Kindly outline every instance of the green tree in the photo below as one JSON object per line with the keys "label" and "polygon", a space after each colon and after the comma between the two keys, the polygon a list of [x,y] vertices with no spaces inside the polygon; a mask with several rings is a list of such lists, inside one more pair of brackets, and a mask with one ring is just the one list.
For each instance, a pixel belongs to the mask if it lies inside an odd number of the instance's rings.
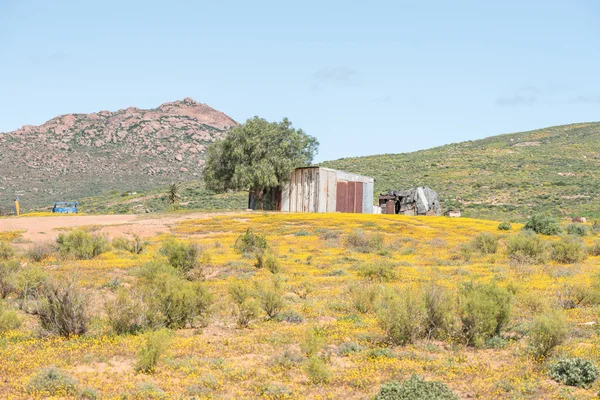
{"label": "green tree", "polygon": [[316,138],[308,135],[300,129],[293,128],[291,123],[286,117],[280,122],[270,122],[258,117],[247,120],[245,124],[234,127],[225,138],[214,143],[208,147],[204,178],[208,188],[215,191],[236,190],[250,190],[254,192],[259,208],[264,208],[264,196],[271,190],[282,186],[289,178],[292,171],[297,167],[309,165],[312,161],[319,144]]}

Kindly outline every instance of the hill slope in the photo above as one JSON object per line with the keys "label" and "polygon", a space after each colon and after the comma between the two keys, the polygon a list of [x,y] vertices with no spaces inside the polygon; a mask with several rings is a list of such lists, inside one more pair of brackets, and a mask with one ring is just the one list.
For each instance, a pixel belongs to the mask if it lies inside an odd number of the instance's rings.
{"label": "hill slope", "polygon": [[183,100],[163,104],[155,109],[145,110],[132,107],[114,112],[105,111],[89,114],[70,114],[57,117],[40,126],[26,126],[16,131],[0,134],[0,208],[9,206],[15,193],[20,195],[26,209],[49,205],[53,201],[67,200],[102,194],[109,189],[122,190],[137,190],[155,187],[169,182],[196,180],[203,162],[206,145],[225,134],[236,122],[226,115],[194,100],[187,98]]}
{"label": "hill slope", "polygon": [[419,185],[430,186],[440,194],[445,209],[454,208],[463,210],[463,215],[481,218],[506,219],[521,219],[534,212],[551,212],[556,215],[600,217],[600,123],[582,123],[570,125],[551,127],[533,131],[495,136],[485,139],[448,145],[412,153],[379,155],[366,157],[348,158],[321,163],[325,166],[375,177],[376,194],[389,189],[401,189]]}

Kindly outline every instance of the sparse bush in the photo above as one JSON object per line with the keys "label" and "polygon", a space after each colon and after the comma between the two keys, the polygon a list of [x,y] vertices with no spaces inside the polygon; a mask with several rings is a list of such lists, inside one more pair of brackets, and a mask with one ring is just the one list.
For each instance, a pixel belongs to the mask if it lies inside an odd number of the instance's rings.
{"label": "sparse bush", "polygon": [[588,247],[588,253],[593,256],[600,256],[600,240],[596,240],[592,245]]}
{"label": "sparse bush", "polygon": [[4,299],[10,294],[15,291],[17,273],[21,270],[21,266],[19,262],[15,260],[10,261],[0,261],[0,299]]}
{"label": "sparse bush", "polygon": [[587,249],[584,241],[573,236],[565,236],[560,239],[562,240],[552,243],[551,257],[553,261],[570,264],[582,261],[587,258]]}
{"label": "sparse bush", "polygon": [[254,253],[255,259],[256,257],[255,267],[259,269],[266,268],[273,274],[279,273],[281,269],[279,261],[275,255],[271,251],[261,249],[257,249]]}
{"label": "sparse bush", "polygon": [[376,301],[378,297],[379,291],[375,285],[356,285],[351,287],[349,291],[351,300],[352,307],[361,313],[368,313],[374,311]]}
{"label": "sparse bush", "polygon": [[94,235],[81,230],[74,230],[67,234],[60,233],[57,242],[61,256],[66,257],[70,257],[82,260],[87,259],[91,259],[109,250],[109,243],[106,236]]}
{"label": "sparse bush", "polygon": [[507,249],[507,254],[510,261],[517,264],[530,264],[543,263],[547,258],[547,251],[548,247],[547,243],[534,233],[523,232],[508,239],[506,243]]}
{"label": "sparse bush", "polygon": [[170,238],[164,242],[160,250],[161,254],[167,257],[169,264],[180,271],[187,272],[199,266],[199,258],[201,254],[201,249],[196,243],[185,243],[174,238]]}
{"label": "sparse bush", "polygon": [[89,319],[88,310],[88,298],[76,284],[73,278],[63,282],[50,282],[45,285],[41,293],[40,303],[37,312],[42,328],[50,332],[66,337],[83,334],[87,331]]}
{"label": "sparse bush", "polygon": [[49,257],[57,251],[56,247],[54,243],[47,242],[49,243],[37,243],[32,246],[27,250],[26,255],[31,261],[37,262],[41,262]]}
{"label": "sparse bush", "polygon": [[598,367],[594,362],[580,358],[566,358],[558,361],[551,366],[550,371],[550,375],[552,379],[565,385],[585,388],[589,388],[597,378],[599,373]]}
{"label": "sparse bush", "polygon": [[287,322],[291,323],[296,324],[302,323],[304,320],[303,316],[297,312],[292,310],[288,310],[278,313],[273,319],[279,322]]}
{"label": "sparse bush", "polygon": [[563,312],[555,310],[539,316],[534,320],[529,332],[529,344],[532,354],[539,358],[544,358],[548,356],[556,346],[560,345],[565,340],[567,333],[567,329]]}
{"label": "sparse bush", "polygon": [[430,338],[443,339],[451,332],[455,317],[454,308],[454,299],[450,292],[444,287],[432,283],[426,287],[423,294],[425,310],[424,327],[426,336]]}
{"label": "sparse bush", "polygon": [[492,233],[486,232],[482,232],[475,237],[471,243],[472,247],[477,251],[483,254],[496,254],[498,247],[498,237]]}
{"label": "sparse bush", "polygon": [[340,231],[336,231],[328,229],[322,229],[319,233],[319,238],[323,240],[333,240],[338,239],[341,235]]}
{"label": "sparse bush", "polygon": [[155,371],[157,363],[167,350],[169,348],[172,336],[172,332],[164,328],[157,331],[151,331],[146,333],[144,339],[144,344],[140,349],[137,356],[136,370],[145,373],[152,373]]}
{"label": "sparse bush", "polygon": [[31,311],[36,312],[30,309],[30,305],[40,294],[48,278],[48,274],[40,267],[27,267],[21,269],[17,274],[15,278],[15,291],[17,295],[17,305],[23,310],[27,312]]}
{"label": "sparse bush", "polygon": [[97,390],[93,388],[89,387],[88,387],[81,389],[78,393],[78,399],[89,400],[96,400],[100,398],[100,396]]}
{"label": "sparse bush", "polygon": [[122,236],[117,236],[119,237],[115,237],[112,241],[112,245],[114,249],[121,250],[129,251],[130,241],[126,238]]}
{"label": "sparse bush", "polygon": [[18,315],[15,311],[11,310],[6,310],[2,302],[0,302],[0,334],[1,334],[7,331],[16,329],[20,327],[21,321]]}
{"label": "sparse bush", "polygon": [[394,344],[401,345],[412,343],[423,333],[423,320],[425,312],[421,299],[417,294],[409,290],[405,290],[399,293],[391,291],[385,293],[380,306],[377,312],[379,324],[385,332],[387,339]]}
{"label": "sparse bush", "polygon": [[294,233],[294,236],[298,237],[309,236],[311,235],[311,233],[305,230],[301,230]]}
{"label": "sparse bush", "polygon": [[11,245],[5,242],[0,241],[0,261],[3,260],[7,260],[13,257],[15,253],[14,250]]}
{"label": "sparse bush", "polygon": [[115,299],[106,303],[105,308],[109,325],[116,334],[131,334],[136,333],[148,327],[149,323],[148,316],[148,308],[143,299],[143,295],[129,289],[120,289],[117,294]]}
{"label": "sparse bush", "polygon": [[464,244],[460,246],[460,255],[465,262],[469,262],[472,259],[473,255],[473,247],[469,244]]}
{"label": "sparse bush", "polygon": [[291,286],[290,289],[292,292],[302,299],[306,299],[310,293],[312,293],[314,289],[312,285],[309,281],[304,281],[300,283],[301,284]]}
{"label": "sparse bush", "polygon": [[528,230],[534,231],[536,233],[546,235],[557,235],[562,231],[558,222],[555,218],[539,214],[535,214],[525,224],[523,229]]}
{"label": "sparse bush", "polygon": [[386,282],[390,281],[396,278],[395,266],[389,263],[380,261],[375,261],[371,262],[367,262],[359,265],[357,269],[359,276],[375,281]]}
{"label": "sparse bush", "polygon": [[274,360],[274,364],[287,369],[300,365],[303,359],[301,355],[296,352],[290,350],[286,350],[279,356]]}
{"label": "sparse bush", "polygon": [[380,391],[375,397],[375,400],[414,400],[418,399],[437,400],[459,400],[458,396],[448,388],[446,384],[440,382],[426,381],[414,374],[411,378],[403,382],[394,381],[382,384]]}
{"label": "sparse bush", "polygon": [[364,348],[358,344],[353,342],[345,342],[340,345],[337,350],[337,354],[342,357],[350,355],[350,354],[359,352],[363,350]]}
{"label": "sparse bush", "polygon": [[387,348],[375,348],[369,350],[366,355],[369,359],[373,360],[379,358],[394,358],[393,354],[391,350]]}
{"label": "sparse bush", "polygon": [[325,339],[322,330],[315,326],[311,326],[306,330],[303,342],[301,344],[301,348],[304,354],[308,357],[316,356],[325,344]]}
{"label": "sparse bush", "polygon": [[578,283],[574,284],[563,284],[558,290],[556,299],[559,306],[563,309],[567,310],[576,308],[580,306],[591,305],[595,305],[600,303],[600,290],[596,285],[592,286],[582,283]]}
{"label": "sparse bush", "polygon": [[63,396],[74,395],[77,391],[77,382],[71,377],[61,370],[53,366],[38,371],[35,375],[31,377],[27,386],[27,390],[30,394],[50,396]]}
{"label": "sparse bush", "polygon": [[143,240],[142,238],[135,234],[134,233],[132,241],[126,238],[121,236],[113,238],[112,245],[115,249],[128,251],[134,254],[140,254],[144,251],[148,244],[148,242]]}
{"label": "sparse bush", "polygon": [[305,370],[310,380],[313,384],[325,384],[329,382],[331,378],[332,373],[331,372],[322,359],[316,356],[312,356],[308,359]]}
{"label": "sparse bush", "polygon": [[241,282],[235,282],[229,286],[229,293],[234,303],[237,317],[237,323],[239,327],[247,327],[251,321],[258,317],[260,308],[258,303],[254,297],[254,293],[249,286]]}
{"label": "sparse bush", "polygon": [[267,286],[261,285],[256,285],[256,292],[260,305],[261,309],[266,313],[268,319],[272,319],[276,317],[283,308],[284,306],[284,302],[282,294],[280,289],[276,284],[272,284]]}
{"label": "sparse bush", "polygon": [[345,242],[346,246],[356,251],[363,253],[370,253],[378,251],[382,249],[384,244],[384,239],[383,235],[379,234],[368,234],[363,231],[359,230],[355,230],[346,236]]}
{"label": "sparse bush", "polygon": [[238,237],[233,247],[239,252],[243,254],[244,253],[253,253],[257,250],[265,250],[269,247],[265,236],[256,233],[249,228],[248,228],[246,232]]}
{"label": "sparse bush", "polygon": [[569,235],[580,236],[586,236],[588,231],[586,226],[581,224],[570,224],[566,226],[566,231]]}
{"label": "sparse bush", "polygon": [[500,230],[507,231],[512,229],[512,225],[508,222],[503,222],[498,225],[498,230]]}
{"label": "sparse bush", "polygon": [[462,335],[468,344],[478,347],[482,347],[487,339],[495,335],[499,335],[502,329],[509,319],[511,310],[511,294],[505,289],[499,288],[495,284],[477,285],[471,283],[463,285],[461,289],[459,299],[459,315],[462,326]]}

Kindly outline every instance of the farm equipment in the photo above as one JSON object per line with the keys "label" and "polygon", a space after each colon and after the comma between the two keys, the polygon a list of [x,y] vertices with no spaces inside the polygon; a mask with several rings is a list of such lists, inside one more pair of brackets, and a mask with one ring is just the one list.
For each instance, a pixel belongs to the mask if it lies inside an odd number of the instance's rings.
{"label": "farm equipment", "polygon": [[53,213],[78,213],[78,202],[55,202],[53,207],[52,210]]}

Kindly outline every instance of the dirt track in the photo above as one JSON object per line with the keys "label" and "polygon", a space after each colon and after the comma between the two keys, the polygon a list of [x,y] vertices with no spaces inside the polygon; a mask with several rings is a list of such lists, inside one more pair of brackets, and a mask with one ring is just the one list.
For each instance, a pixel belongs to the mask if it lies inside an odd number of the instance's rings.
{"label": "dirt track", "polygon": [[46,241],[56,239],[62,228],[68,228],[86,226],[95,226],[99,232],[108,234],[110,238],[121,235],[136,234],[142,237],[154,236],[159,233],[167,233],[175,223],[182,220],[204,218],[217,215],[213,213],[196,213],[192,214],[176,214],[160,216],[115,215],[63,216],[35,217],[14,217],[0,219],[0,231],[22,231],[24,241]]}

